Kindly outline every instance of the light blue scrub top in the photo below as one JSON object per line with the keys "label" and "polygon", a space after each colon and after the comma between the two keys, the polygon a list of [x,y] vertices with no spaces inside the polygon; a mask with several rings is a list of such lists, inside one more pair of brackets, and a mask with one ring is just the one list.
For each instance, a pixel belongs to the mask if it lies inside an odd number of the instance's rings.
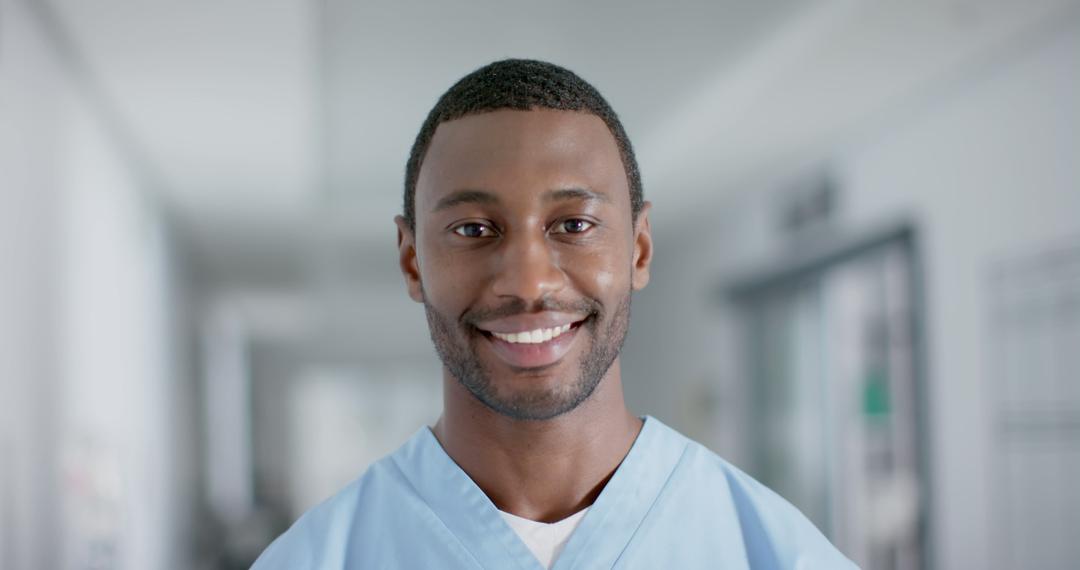
{"label": "light blue scrub top", "polygon": [[[616,568],[669,569],[855,569],[795,507],[713,453],[651,417],[647,417],[636,442],[575,531],[555,563],[554,570]],[[396,452],[374,464],[363,476],[306,514],[266,549],[252,568],[259,570],[342,569],[464,569],[543,570],[539,562],[503,519],[492,502],[445,452],[428,427],[424,427]]]}

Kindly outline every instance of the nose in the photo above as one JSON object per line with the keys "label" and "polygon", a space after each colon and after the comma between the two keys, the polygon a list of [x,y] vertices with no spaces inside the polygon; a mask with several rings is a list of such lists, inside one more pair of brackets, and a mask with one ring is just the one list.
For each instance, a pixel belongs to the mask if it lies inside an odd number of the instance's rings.
{"label": "nose", "polygon": [[519,235],[507,236],[499,258],[492,284],[492,292],[499,297],[517,297],[531,304],[562,289],[566,285],[567,277],[559,264],[557,255],[544,235]]}

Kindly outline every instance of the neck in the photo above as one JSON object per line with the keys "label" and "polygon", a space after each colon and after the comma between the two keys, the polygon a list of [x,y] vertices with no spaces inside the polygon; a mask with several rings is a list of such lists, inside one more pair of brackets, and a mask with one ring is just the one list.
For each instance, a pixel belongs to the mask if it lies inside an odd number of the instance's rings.
{"label": "neck", "polygon": [[453,377],[444,372],[444,413],[432,430],[448,454],[501,510],[532,520],[555,522],[591,505],[630,449],[643,423],[627,409],[623,397],[618,359],[616,360],[591,396],[574,410],[548,420],[518,420],[500,414],[484,406]]}

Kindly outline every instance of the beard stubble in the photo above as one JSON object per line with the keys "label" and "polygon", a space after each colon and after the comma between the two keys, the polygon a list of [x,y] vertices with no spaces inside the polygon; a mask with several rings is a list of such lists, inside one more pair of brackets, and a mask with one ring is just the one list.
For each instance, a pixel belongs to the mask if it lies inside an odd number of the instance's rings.
{"label": "beard stubble", "polygon": [[[524,302],[519,300],[492,310],[468,311],[456,322],[440,313],[425,300],[424,305],[432,340],[443,365],[466,389],[484,405],[497,413],[516,420],[547,420],[564,414],[578,407],[591,396],[614,362],[620,352],[629,328],[631,291],[627,292],[608,319],[600,302],[588,300],[568,305],[545,301],[536,310],[576,311],[589,314],[577,333],[588,332],[588,345],[577,369],[577,377],[552,388],[539,388],[508,393],[505,384],[500,384],[482,364],[477,351],[479,342],[488,342],[472,323],[485,320],[530,312]],[[528,373],[528,370],[518,370],[513,373]]]}

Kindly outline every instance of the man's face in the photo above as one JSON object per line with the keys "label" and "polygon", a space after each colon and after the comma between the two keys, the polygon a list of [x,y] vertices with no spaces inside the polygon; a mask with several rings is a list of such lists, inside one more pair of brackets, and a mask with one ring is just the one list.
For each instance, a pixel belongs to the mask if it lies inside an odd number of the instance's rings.
{"label": "man's face", "polygon": [[432,338],[447,371],[491,410],[516,419],[547,419],[571,410],[590,396],[616,358],[628,328],[631,291],[646,285],[651,251],[647,205],[633,224],[626,176],[615,140],[602,120],[590,114],[549,110],[505,110],[469,116],[439,125],[432,140],[417,181],[415,235],[398,217],[401,264],[412,298],[424,303]]}

